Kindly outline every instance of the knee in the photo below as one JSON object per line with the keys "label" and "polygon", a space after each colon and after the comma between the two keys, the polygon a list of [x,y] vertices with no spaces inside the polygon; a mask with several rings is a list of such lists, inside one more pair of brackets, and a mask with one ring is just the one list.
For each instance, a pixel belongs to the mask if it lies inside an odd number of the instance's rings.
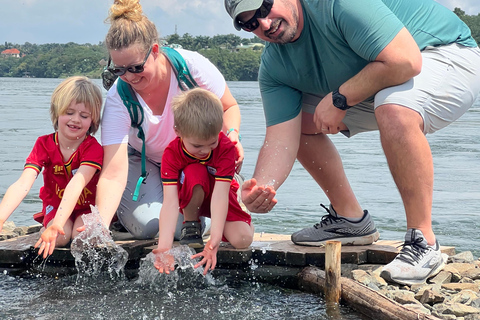
{"label": "knee", "polygon": [[159,229],[159,222],[158,218],[149,221],[145,224],[133,223],[128,223],[124,225],[124,226],[135,239],[142,240],[146,240],[155,238],[158,233]]}
{"label": "knee", "polygon": [[244,249],[249,247],[253,241],[253,232],[243,232],[238,234],[234,237],[231,238],[233,239],[228,239],[230,243],[234,248],[239,249]]}
{"label": "knee", "polygon": [[412,131],[412,129],[417,129],[423,131],[424,122],[422,116],[416,111],[407,107],[393,104],[380,105],[375,111],[376,120],[381,134],[385,137],[391,136],[395,138],[400,134],[405,134]]}

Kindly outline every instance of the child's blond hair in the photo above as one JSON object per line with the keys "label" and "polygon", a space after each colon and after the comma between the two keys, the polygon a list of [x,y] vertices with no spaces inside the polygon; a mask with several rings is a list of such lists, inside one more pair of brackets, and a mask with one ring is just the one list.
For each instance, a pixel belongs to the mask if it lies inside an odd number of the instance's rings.
{"label": "child's blond hair", "polygon": [[100,118],[102,103],[102,95],[99,87],[92,82],[89,78],[82,76],[74,76],[66,79],[59,84],[54,91],[51,98],[50,115],[55,130],[58,130],[58,119],[60,115],[64,115],[72,102],[79,103],[84,103],[91,113],[92,122],[88,131],[87,134],[93,134],[98,130],[100,123]]}
{"label": "child's blond hair", "polygon": [[172,104],[175,128],[182,137],[197,137],[206,140],[218,135],[222,129],[223,121],[223,107],[219,98],[214,94],[207,90],[200,88],[195,88],[174,98]]}

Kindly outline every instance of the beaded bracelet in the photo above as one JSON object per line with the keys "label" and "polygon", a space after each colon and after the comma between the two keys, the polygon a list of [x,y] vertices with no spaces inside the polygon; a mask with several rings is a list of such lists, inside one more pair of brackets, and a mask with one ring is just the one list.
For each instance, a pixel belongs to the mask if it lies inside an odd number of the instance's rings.
{"label": "beaded bracelet", "polygon": [[242,139],[241,135],[238,130],[234,128],[231,128],[227,130],[226,134],[227,138],[229,134],[234,131],[235,132],[238,134],[239,141],[243,140]]}

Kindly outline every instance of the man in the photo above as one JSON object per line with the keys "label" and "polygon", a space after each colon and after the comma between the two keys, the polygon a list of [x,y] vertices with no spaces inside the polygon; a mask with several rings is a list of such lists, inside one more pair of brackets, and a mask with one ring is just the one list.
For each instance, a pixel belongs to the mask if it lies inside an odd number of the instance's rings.
{"label": "man", "polygon": [[[394,261],[384,267],[381,275],[387,280],[405,284],[421,283],[441,270],[445,264],[431,226],[431,215],[433,188],[433,161],[426,134],[435,132],[459,118],[473,104],[480,89],[480,52],[466,25],[448,9],[431,0],[225,0],[225,5],[237,30],[243,29],[268,42],[261,60],[259,79],[267,126],[265,142],[259,154],[253,178],[243,183],[242,198],[249,211],[266,214],[276,204],[275,193],[285,180],[297,158],[325,192],[331,203],[320,223],[292,234],[292,242],[303,245],[320,245],[330,239],[340,240],[344,244],[367,244],[378,240],[378,233],[368,212],[362,210],[347,180],[340,157],[327,135],[340,132],[349,137],[358,133],[378,129],[389,167],[404,204],[407,220],[407,231],[403,248]],[[274,156],[281,149],[284,155],[280,160]]]}

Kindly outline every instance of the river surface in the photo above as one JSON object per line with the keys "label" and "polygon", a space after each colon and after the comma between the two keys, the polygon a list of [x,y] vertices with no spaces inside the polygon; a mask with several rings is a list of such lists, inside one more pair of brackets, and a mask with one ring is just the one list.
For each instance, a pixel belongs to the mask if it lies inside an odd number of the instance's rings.
{"label": "river surface", "polygon": [[[480,176],[480,100],[456,122],[444,129],[428,137],[434,158],[435,173],[433,215],[434,230],[441,245],[455,246],[457,252],[471,250],[475,257],[480,256]],[[72,279],[52,280],[34,278],[21,280],[0,274],[0,310],[8,305],[14,307],[9,319],[54,319],[78,317],[83,307],[87,313],[99,305],[109,310],[112,316],[122,314],[125,318],[152,319],[171,319],[169,307],[173,310],[185,303],[182,292],[176,297],[178,304],[157,306],[150,291],[130,282],[123,282],[105,285],[104,292],[92,293],[90,286],[77,287]],[[62,80],[50,79],[0,78],[0,198],[8,187],[20,176],[25,161],[37,137],[53,131],[49,115],[49,105],[51,93]],[[360,203],[371,213],[383,239],[403,240],[406,224],[402,202],[389,171],[380,145],[378,132],[361,133],[349,139],[341,135],[331,136],[343,160],[347,175]],[[277,194],[278,204],[269,214],[253,214],[253,221],[257,232],[288,234],[319,222],[321,215],[326,214],[319,204],[328,205],[328,199],[299,163],[295,163],[291,174]],[[257,82],[228,82],[232,93],[239,103],[242,114],[241,132],[245,151],[245,160],[242,173],[247,179],[253,174],[256,158],[265,134],[265,123]],[[281,308],[275,319],[321,319],[326,317],[322,309],[318,314],[309,314],[311,305],[321,305],[317,298],[297,292],[287,293],[276,288],[266,288],[244,284],[245,288],[234,294],[244,299],[233,307],[239,310],[238,317],[230,313],[231,309],[219,310],[226,316],[216,315],[211,319],[256,319],[252,313],[244,313],[246,306],[255,302],[248,292],[253,292],[265,301],[264,312],[274,312],[279,306],[268,298],[272,292],[282,298],[280,305],[292,303],[303,313],[291,314]],[[35,223],[31,216],[42,208],[38,195],[43,180],[39,178],[26,198],[9,219],[17,225],[31,225]],[[207,304],[212,303],[209,299],[220,296],[228,305],[231,287],[218,293],[215,287],[200,293],[207,296]],[[127,299],[116,300],[110,296],[117,292],[125,295],[133,290],[145,301],[135,303]],[[32,312],[30,317],[21,317],[18,309],[42,309],[46,312]],[[63,316],[53,317],[55,308],[40,303],[36,298],[44,299],[46,303],[55,304]],[[85,305],[77,301],[67,308],[58,306],[62,303],[68,303],[68,299],[78,300],[85,299]],[[104,309],[96,318],[102,319],[110,318]],[[204,317],[209,318],[207,306],[204,310]],[[139,309],[132,313],[126,312],[128,308]],[[116,310],[115,305],[125,305]],[[101,87],[100,80],[94,81]],[[100,140],[99,132],[96,137]]]}
{"label": "river surface", "polygon": [[[471,250],[478,258],[480,254],[480,108],[480,100],[456,122],[434,134],[428,136],[434,159],[435,172],[433,214],[434,229],[441,244],[457,247],[457,251]],[[38,136],[53,132],[49,114],[49,104],[51,92],[61,80],[53,79],[0,78],[0,111],[1,115],[0,138],[0,197],[21,174],[24,162]],[[402,240],[404,236],[406,221],[401,199],[390,175],[380,143],[378,132],[367,132],[348,138],[340,134],[331,136],[341,155],[347,175],[361,205],[371,213],[383,239]],[[329,204],[325,195],[300,164],[296,162],[291,174],[277,194],[278,204],[269,214],[253,214],[253,221],[257,232],[288,234],[317,222],[325,212],[318,204]],[[265,122],[257,82],[229,82],[229,87],[239,103],[242,114],[241,130],[245,152],[245,160],[241,173],[247,178],[252,176],[259,149],[262,145],[265,132]],[[41,209],[41,202],[37,196],[43,180],[39,178],[24,201],[10,218],[18,225],[34,225],[32,214]]]}

